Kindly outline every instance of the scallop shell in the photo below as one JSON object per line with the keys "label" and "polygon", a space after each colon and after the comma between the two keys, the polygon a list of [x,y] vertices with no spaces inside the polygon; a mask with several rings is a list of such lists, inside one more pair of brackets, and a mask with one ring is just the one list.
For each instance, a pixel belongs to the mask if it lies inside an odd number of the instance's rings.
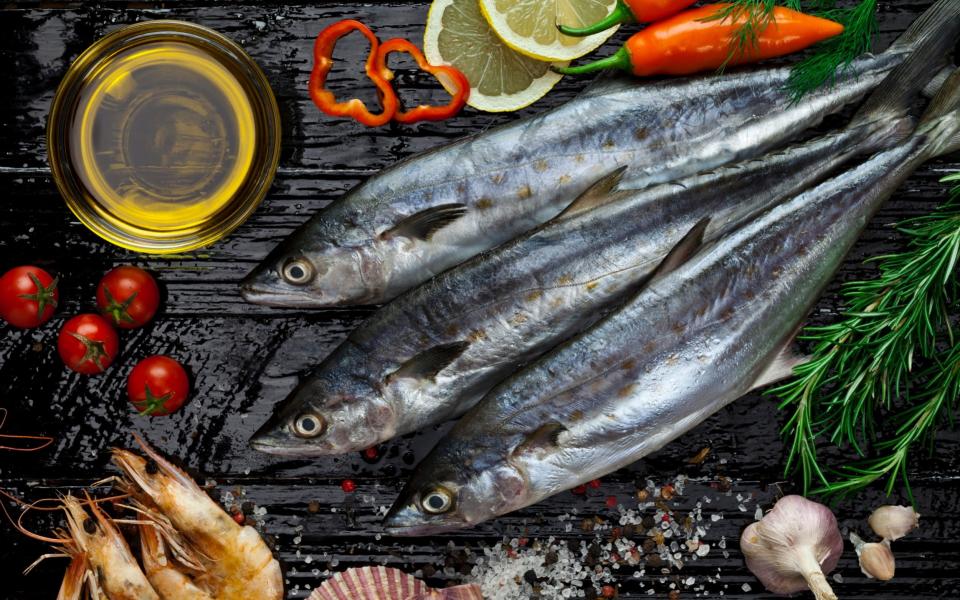
{"label": "scallop shell", "polygon": [[431,589],[422,581],[397,569],[378,566],[370,567],[353,568],[336,574],[326,581],[311,594],[308,600],[483,600],[480,588],[477,584],[462,585],[443,589]]}

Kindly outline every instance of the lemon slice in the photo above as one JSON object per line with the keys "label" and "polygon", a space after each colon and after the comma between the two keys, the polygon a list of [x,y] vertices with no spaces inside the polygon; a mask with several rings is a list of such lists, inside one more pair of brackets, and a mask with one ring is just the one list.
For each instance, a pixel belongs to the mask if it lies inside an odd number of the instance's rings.
{"label": "lemon slice", "polygon": [[529,105],[539,99],[555,86],[562,76],[550,70],[550,65],[516,52],[503,43],[490,27],[480,10],[477,0],[434,0],[429,11],[424,37],[424,53],[430,63],[453,65],[464,73],[472,86],[467,104],[479,110],[490,112],[514,111]]}
{"label": "lemon slice", "polygon": [[557,24],[580,28],[594,24],[609,15],[616,6],[616,0],[479,0],[481,11],[495,32],[508,46],[525,55],[544,61],[568,61],[578,58],[595,50],[617,31],[617,26],[596,34],[584,37],[572,37],[561,34],[557,28]]}

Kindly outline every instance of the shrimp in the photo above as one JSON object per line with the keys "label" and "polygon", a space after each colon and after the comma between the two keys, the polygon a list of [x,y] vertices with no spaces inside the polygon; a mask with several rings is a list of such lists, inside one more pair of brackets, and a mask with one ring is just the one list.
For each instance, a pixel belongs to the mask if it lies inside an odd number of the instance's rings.
{"label": "shrimp", "polygon": [[204,569],[193,578],[194,584],[218,600],[246,600],[250,598],[261,600],[281,600],[283,596],[283,577],[279,563],[256,530],[248,526],[240,526],[185,473],[165,459],[138,437],[138,442],[150,460],[123,449],[113,449],[113,459],[139,494],[145,496],[192,546]]}
{"label": "shrimp", "polygon": [[94,502],[87,500],[93,517],[84,509],[82,501],[72,496],[65,496],[62,502],[66,517],[70,543],[63,548],[72,558],[57,600],[78,600],[85,581],[90,596],[97,600],[162,600],[141,569],[120,531]]}
{"label": "shrimp", "polygon": [[164,543],[160,535],[154,527],[147,525],[139,527],[142,555],[142,561],[145,573],[148,579],[164,600],[215,600],[212,596],[198,586],[189,575],[177,568],[173,561],[168,558]]}

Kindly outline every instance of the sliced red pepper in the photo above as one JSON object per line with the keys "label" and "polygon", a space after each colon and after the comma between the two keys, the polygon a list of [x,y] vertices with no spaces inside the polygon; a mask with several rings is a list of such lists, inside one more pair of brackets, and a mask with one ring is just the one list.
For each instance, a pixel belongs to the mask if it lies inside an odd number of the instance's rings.
{"label": "sliced red pepper", "polygon": [[451,95],[450,102],[441,106],[421,105],[406,111],[398,109],[394,117],[396,121],[407,124],[415,123],[423,120],[436,121],[447,119],[457,114],[465,105],[469,95],[470,85],[465,75],[458,69],[452,66],[430,64],[418,47],[407,39],[393,38],[381,44],[376,53],[376,68],[379,76],[387,80],[392,80],[395,76],[387,66],[387,57],[393,52],[405,52],[415,59],[420,69],[433,75]]}
{"label": "sliced red pepper", "polygon": [[[320,110],[329,115],[337,117],[350,117],[365,125],[372,127],[382,125],[390,121],[396,114],[399,103],[398,99],[389,81],[385,78],[382,70],[376,67],[380,44],[373,32],[365,24],[348,18],[326,27],[317,37],[314,46],[314,65],[309,82],[309,92],[313,101]],[[354,31],[358,31],[366,37],[370,44],[370,50],[365,67],[367,75],[377,88],[383,108],[381,113],[372,113],[362,100],[355,98],[339,103],[333,93],[325,88],[326,80],[331,70],[333,63],[332,55],[338,40]]]}

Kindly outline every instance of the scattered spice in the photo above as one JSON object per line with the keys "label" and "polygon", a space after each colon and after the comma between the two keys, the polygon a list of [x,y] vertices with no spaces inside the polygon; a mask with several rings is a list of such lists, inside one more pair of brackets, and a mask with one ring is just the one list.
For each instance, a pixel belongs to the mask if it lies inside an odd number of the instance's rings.
{"label": "scattered spice", "polygon": [[352,493],[356,491],[357,486],[355,482],[350,479],[346,479],[341,482],[341,486],[342,490],[346,493]]}

